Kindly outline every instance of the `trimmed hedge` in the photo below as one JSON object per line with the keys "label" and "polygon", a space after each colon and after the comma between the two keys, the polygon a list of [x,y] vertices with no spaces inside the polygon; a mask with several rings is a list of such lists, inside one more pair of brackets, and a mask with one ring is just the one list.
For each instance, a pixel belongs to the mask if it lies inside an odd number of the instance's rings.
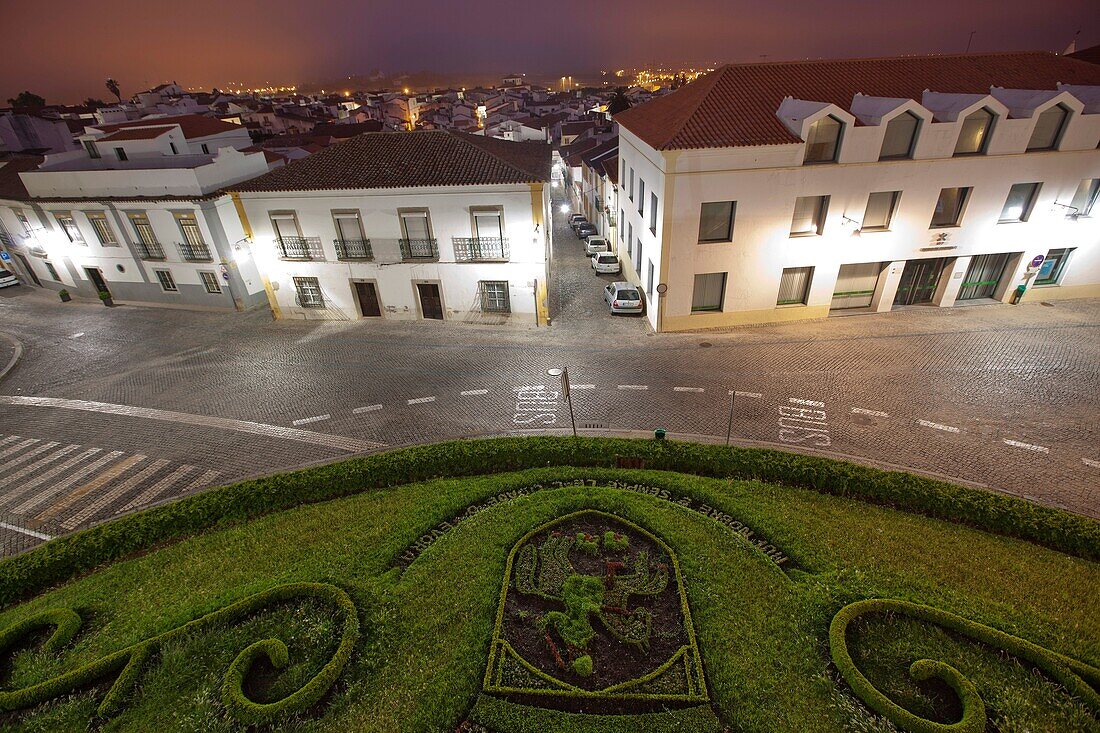
{"label": "trimmed hedge", "polygon": [[[314,677],[288,696],[272,703],[257,703],[248,698],[243,691],[243,684],[255,660],[265,654],[276,669],[284,668],[289,661],[287,648],[282,641],[272,638],[253,643],[236,657],[225,674],[221,692],[226,709],[241,722],[252,725],[270,723],[285,715],[308,710],[328,692],[347,664],[359,638],[358,611],[348,594],[334,585],[320,583],[295,583],[277,586],[255,594],[168,631],[48,680],[22,689],[0,691],[0,713],[29,708],[73,691],[107,679],[120,672],[97,710],[98,715],[107,717],[121,711],[137,684],[143,667],[164,644],[174,639],[240,621],[270,605],[300,598],[318,598],[337,606],[343,619],[340,642],[333,656]],[[74,637],[80,625],[80,616],[68,609],[50,609],[12,625],[0,632],[0,658],[9,649],[39,629],[57,626],[45,644],[47,650],[56,651]]]}
{"label": "trimmed hedge", "polygon": [[577,733],[722,733],[725,728],[708,705],[666,710],[662,712],[620,715],[603,715],[567,712],[545,708],[533,707],[482,694],[477,700],[469,716],[469,720],[494,732],[523,733],[546,733],[550,731],[567,731]]}
{"label": "trimmed hedge", "polygon": [[470,476],[548,466],[612,467],[616,456],[644,459],[647,468],[719,478],[750,479],[798,487],[884,505],[1019,538],[1090,560],[1100,560],[1100,521],[1007,496],[959,486],[906,473],[887,471],[825,458],[765,449],[748,449],[665,441],[587,438],[527,437],[458,441],[408,448],[246,481],[197,494],[167,505],[133,514],[45,544],[29,552],[0,562],[0,608],[96,567],[171,540],[309,502],[321,501],[369,490],[444,477]]}
{"label": "trimmed hedge", "polygon": [[984,733],[987,720],[985,705],[974,684],[955,668],[945,663],[927,659],[916,660],[910,667],[910,674],[917,682],[939,677],[958,694],[962,707],[962,719],[954,723],[945,724],[919,717],[898,705],[877,689],[857,667],[848,649],[847,629],[852,622],[866,614],[897,614],[938,625],[1010,654],[1035,665],[1060,683],[1072,694],[1081,698],[1092,711],[1100,714],[1100,694],[1093,686],[1100,685],[1100,670],[1017,637],[937,608],[894,599],[870,599],[846,605],[834,617],[828,630],[832,660],[855,694],[870,708],[904,730],[914,733]]}

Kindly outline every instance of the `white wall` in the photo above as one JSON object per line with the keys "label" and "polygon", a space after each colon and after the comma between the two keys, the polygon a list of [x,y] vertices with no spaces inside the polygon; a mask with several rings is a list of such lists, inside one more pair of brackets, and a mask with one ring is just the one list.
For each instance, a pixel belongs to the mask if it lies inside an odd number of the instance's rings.
{"label": "white wall", "polygon": [[[624,219],[619,221],[616,246],[623,264],[623,278],[639,285],[646,299],[646,315],[654,329],[658,327],[657,287],[662,281],[662,264],[666,198],[668,194],[663,157],[628,131],[620,127],[619,142],[619,184],[618,207],[623,213]],[[658,194],[656,232],[650,230],[651,192]],[[639,201],[638,192],[640,180],[645,182],[642,214],[638,212]],[[651,261],[654,268],[652,287],[649,287],[648,266]],[[631,190],[631,168],[634,172],[633,194]],[[638,242],[641,241],[641,261],[638,256]],[[632,232],[633,240],[627,244],[626,239]],[[624,160],[626,167],[626,176],[622,174]]]}

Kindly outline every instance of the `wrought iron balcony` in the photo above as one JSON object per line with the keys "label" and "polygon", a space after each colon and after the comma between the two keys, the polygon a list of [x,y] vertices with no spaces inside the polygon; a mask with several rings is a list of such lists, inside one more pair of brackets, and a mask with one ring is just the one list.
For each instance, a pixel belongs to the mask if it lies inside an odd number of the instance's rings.
{"label": "wrought iron balcony", "polygon": [[176,245],[181,256],[184,261],[195,262],[211,262],[213,258],[209,248],[205,243],[194,243],[183,241],[185,242],[177,242]]}
{"label": "wrought iron balcony", "polygon": [[374,260],[370,239],[335,239],[334,242],[338,260]]}
{"label": "wrought iron balcony", "polygon": [[425,260],[438,259],[439,255],[438,248],[438,244],[436,239],[399,239],[401,255],[403,260]]}
{"label": "wrought iron balcony", "polygon": [[136,246],[139,257],[144,260],[162,261],[166,259],[164,251],[161,245],[157,242],[149,242],[137,241]]}
{"label": "wrought iron balcony", "polygon": [[288,260],[324,260],[324,254],[319,237],[281,237],[276,240],[276,247],[280,258]]}
{"label": "wrought iron balcony", "polygon": [[507,238],[465,238],[453,237],[453,243],[456,261],[465,262],[507,261],[509,257],[509,245]]}

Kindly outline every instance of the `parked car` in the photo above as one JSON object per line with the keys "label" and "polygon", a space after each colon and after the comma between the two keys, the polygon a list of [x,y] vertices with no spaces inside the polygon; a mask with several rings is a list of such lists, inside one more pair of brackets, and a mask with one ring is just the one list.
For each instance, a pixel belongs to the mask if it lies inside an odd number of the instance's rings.
{"label": "parked car", "polygon": [[621,264],[616,254],[608,252],[600,252],[591,258],[591,265],[597,274],[617,274],[621,272]]}
{"label": "parked car", "polygon": [[598,236],[591,236],[586,239],[585,250],[587,255],[591,256],[601,252],[606,252],[610,251],[609,244],[605,238]]}
{"label": "parked car", "polygon": [[609,284],[604,291],[604,298],[610,308],[611,313],[634,313],[639,314],[643,312],[643,302],[638,288],[628,282],[620,281]]}
{"label": "parked car", "polygon": [[570,215],[567,221],[571,228],[577,226],[575,225],[581,222],[586,221],[586,218],[583,214],[575,213]]}
{"label": "parked car", "polygon": [[20,281],[16,278],[14,274],[4,269],[0,269],[0,288],[19,285]]}
{"label": "parked car", "polygon": [[580,239],[585,240],[589,237],[598,234],[598,230],[595,225],[588,222],[584,222],[575,229],[577,235]]}

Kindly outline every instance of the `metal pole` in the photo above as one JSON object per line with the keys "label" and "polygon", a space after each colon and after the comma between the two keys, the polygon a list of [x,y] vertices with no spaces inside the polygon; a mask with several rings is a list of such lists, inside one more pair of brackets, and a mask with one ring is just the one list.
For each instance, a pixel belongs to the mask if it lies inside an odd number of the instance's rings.
{"label": "metal pole", "polygon": [[730,444],[732,429],[732,424],[734,413],[734,408],[736,393],[736,391],[731,391],[730,394],[731,399],[730,402],[730,408],[726,440],[727,448]]}
{"label": "metal pole", "polygon": [[567,367],[563,369],[562,378],[565,388],[573,435],[573,437],[577,437],[577,433],[571,396],[571,391],[570,387]]}

